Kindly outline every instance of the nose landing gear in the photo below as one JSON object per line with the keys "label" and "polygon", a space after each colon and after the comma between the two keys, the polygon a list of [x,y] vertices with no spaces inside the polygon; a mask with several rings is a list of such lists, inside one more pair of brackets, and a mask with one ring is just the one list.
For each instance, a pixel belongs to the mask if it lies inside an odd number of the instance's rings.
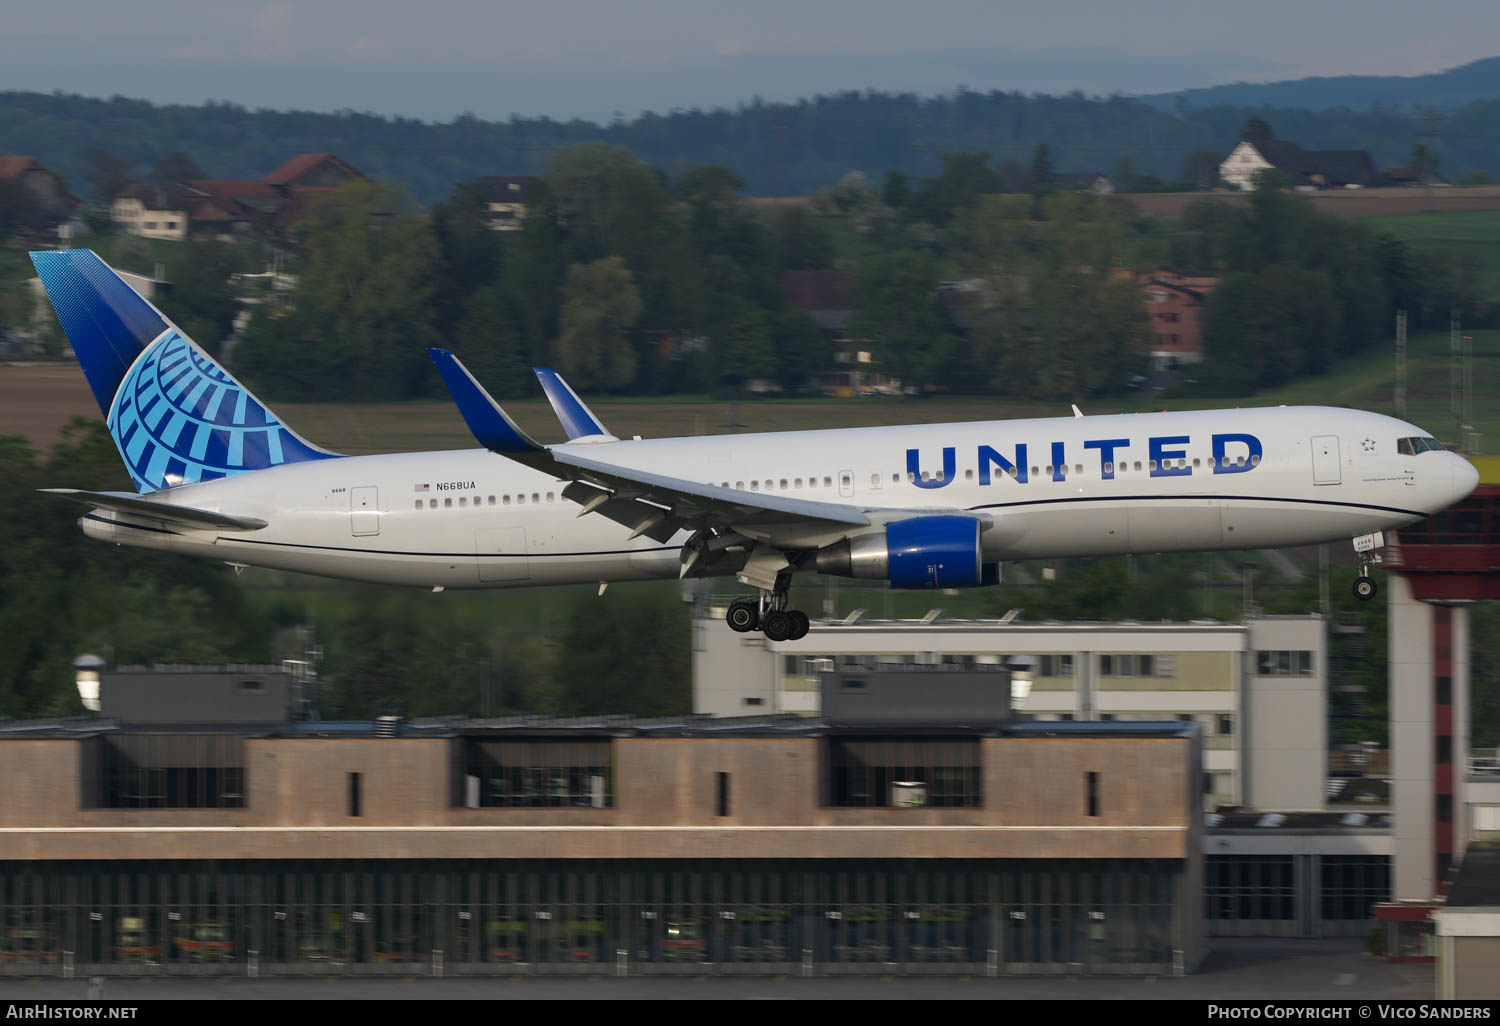
{"label": "nose landing gear", "polygon": [[1381,565],[1382,561],[1377,550],[1384,545],[1383,531],[1357,537],[1352,540],[1360,566],[1360,575],[1353,584],[1353,594],[1361,601],[1370,601],[1378,592],[1377,582],[1369,575],[1370,567]]}

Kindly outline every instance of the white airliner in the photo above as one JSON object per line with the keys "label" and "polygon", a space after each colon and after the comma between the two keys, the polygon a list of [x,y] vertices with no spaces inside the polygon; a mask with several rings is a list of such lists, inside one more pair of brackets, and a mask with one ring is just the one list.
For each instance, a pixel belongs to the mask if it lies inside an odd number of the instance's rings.
{"label": "white airliner", "polygon": [[[1475,468],[1412,425],[1385,416],[1339,408],[1261,408],[1063,418],[641,440],[615,438],[552,370],[536,371],[570,441],[546,447],[526,436],[449,351],[429,352],[481,449],[344,457],[304,441],[90,251],[37,252],[31,255],[138,490],[139,494],[50,489],[94,507],[79,522],[91,538],[250,565],[438,590],[732,575],[759,594],[729,607],[730,626],[779,640],[804,636],[809,618],[786,605],[792,574],[808,570],[885,582],[897,588],[946,588],[993,584],[1002,561],[1127,553],[1284,547],[1352,538],[1367,567],[1386,530],[1413,523],[1469,495],[1479,480]],[[1362,574],[1355,593],[1369,599],[1375,582]]]}

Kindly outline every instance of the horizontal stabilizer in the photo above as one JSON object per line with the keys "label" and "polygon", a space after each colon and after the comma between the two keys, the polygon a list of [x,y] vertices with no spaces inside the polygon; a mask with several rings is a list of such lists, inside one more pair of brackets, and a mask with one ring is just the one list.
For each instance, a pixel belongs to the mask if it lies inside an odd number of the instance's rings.
{"label": "horizontal stabilizer", "polygon": [[521,429],[477,381],[452,352],[430,347],[427,351],[433,361],[468,427],[478,442],[486,448],[501,454],[512,455],[544,452],[544,448]]}
{"label": "horizontal stabilizer", "polygon": [[166,521],[188,528],[242,531],[254,531],[267,527],[267,521],[256,517],[234,515],[172,504],[139,497],[128,493],[100,492],[72,489],[53,488],[39,490],[45,493],[58,495],[99,508]]}
{"label": "horizontal stabilizer", "polygon": [[545,367],[534,367],[534,371],[552,408],[559,419],[570,441],[618,441],[616,437],[607,430],[602,423],[556,371]]}

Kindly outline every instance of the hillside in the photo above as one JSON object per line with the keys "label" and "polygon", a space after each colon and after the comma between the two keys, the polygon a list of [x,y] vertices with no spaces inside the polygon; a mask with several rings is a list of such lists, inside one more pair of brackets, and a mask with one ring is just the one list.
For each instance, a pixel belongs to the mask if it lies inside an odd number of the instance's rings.
{"label": "hillside", "polygon": [[[987,151],[996,165],[1009,159],[1028,166],[1039,143],[1047,143],[1056,170],[1113,172],[1120,158],[1129,158],[1137,172],[1171,180],[1181,177],[1184,161],[1195,152],[1227,153],[1251,113],[1268,118],[1279,136],[1315,149],[1368,148],[1378,167],[1405,163],[1421,125],[1411,110],[1387,108],[1360,111],[1264,110],[1229,105],[1170,112],[1137,99],[960,92],[939,98],[869,92],[822,96],[792,104],[751,103],[732,110],[683,110],[604,125],[521,118],[492,123],[466,116],[441,124],[352,112],[335,114],[249,110],[229,103],[166,107],[124,97],[105,100],[61,94],[0,92],[0,153],[33,155],[65,174],[75,192],[88,194],[90,154],[112,154],[133,161],[138,176],[167,154],[186,152],[209,177],[258,177],[298,152],[333,152],[371,176],[404,183],[423,204],[434,204],[458,183],[489,174],[536,174],[559,146],[593,139],[624,145],[643,160],[673,175],[697,164],[724,164],[743,177],[750,195],[804,194],[828,186],[853,169],[878,182],[892,168],[915,176],[934,176],[946,151]],[[1500,177],[1500,99],[1455,109],[1442,123],[1436,145],[1443,173],[1453,181],[1474,170]]]}
{"label": "hillside", "polygon": [[1140,99],[1164,110],[1175,110],[1180,103],[1193,108],[1220,106],[1292,108],[1323,110],[1339,108],[1364,109],[1380,105],[1391,106],[1453,108],[1500,97],[1500,57],[1490,57],[1438,73],[1414,76],[1321,76],[1269,83],[1236,83],[1147,96]]}

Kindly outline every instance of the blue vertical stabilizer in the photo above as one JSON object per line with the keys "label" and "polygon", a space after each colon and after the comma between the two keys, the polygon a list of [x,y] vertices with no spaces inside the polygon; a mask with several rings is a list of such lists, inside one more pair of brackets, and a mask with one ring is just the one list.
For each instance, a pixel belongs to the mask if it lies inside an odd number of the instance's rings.
{"label": "blue vertical stabilizer", "polygon": [[338,455],[311,445],[280,422],[270,410],[181,332],[90,250],[31,252],[33,262],[135,484],[141,493],[248,471]]}

